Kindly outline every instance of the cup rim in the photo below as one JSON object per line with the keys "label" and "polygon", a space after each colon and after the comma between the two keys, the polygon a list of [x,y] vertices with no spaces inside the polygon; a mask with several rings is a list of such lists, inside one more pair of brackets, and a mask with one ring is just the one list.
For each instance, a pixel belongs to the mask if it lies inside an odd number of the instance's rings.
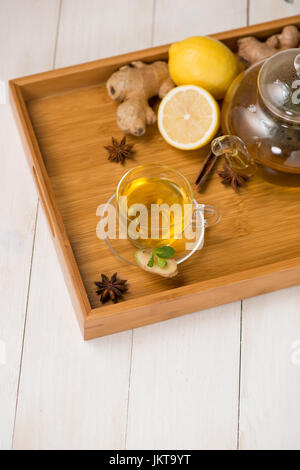
{"label": "cup rim", "polygon": [[[188,189],[189,189],[191,202],[190,203],[192,207],[195,205],[195,202],[193,189],[191,184],[188,180],[180,171],[173,168],[167,165],[160,164],[156,163],[148,163],[150,164],[139,165],[132,168],[127,171],[121,178],[117,186],[116,193],[115,192],[116,196],[117,207],[119,210],[119,203],[118,205],[119,196],[119,192],[120,186],[124,180],[129,174],[135,170],[145,168],[151,168],[155,167],[158,169],[164,169],[174,173],[181,177],[187,185]],[[132,222],[132,220],[126,215],[126,220],[130,222]],[[173,223],[170,227],[170,228],[174,226],[174,224]],[[164,229],[164,227],[161,228]]]}
{"label": "cup rim", "polygon": [[[129,264],[134,266],[138,266],[137,264],[123,257],[111,244],[104,230],[103,223],[104,214],[109,204],[115,199],[115,203],[117,204],[117,197],[116,193],[113,193],[104,206],[101,216],[100,224],[101,232],[103,236],[103,239],[108,247],[116,257],[125,262]],[[203,211],[199,211],[202,223],[201,234],[195,245],[191,250],[186,250],[177,260],[175,256],[175,258],[178,265],[184,262],[190,258],[199,248],[203,246],[205,233],[206,230],[204,214]],[[201,204],[200,204],[195,200],[192,201],[201,208]]]}

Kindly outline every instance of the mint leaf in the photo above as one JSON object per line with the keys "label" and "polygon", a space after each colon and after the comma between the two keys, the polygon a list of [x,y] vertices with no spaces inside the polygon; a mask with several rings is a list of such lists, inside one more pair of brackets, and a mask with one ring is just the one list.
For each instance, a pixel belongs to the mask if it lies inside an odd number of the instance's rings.
{"label": "mint leaf", "polygon": [[167,264],[167,263],[166,259],[171,257],[175,254],[175,250],[172,247],[168,246],[162,246],[164,247],[155,248],[152,253],[150,258],[147,264],[147,266],[151,268],[153,268],[155,261],[160,268],[165,268]]}
{"label": "mint leaf", "polygon": [[147,264],[148,267],[152,268],[154,265],[154,253],[152,252],[151,258],[149,260]]}
{"label": "mint leaf", "polygon": [[175,253],[175,250],[170,246],[165,246],[157,248],[154,251],[155,253],[158,257],[167,259],[172,257]]}
{"label": "mint leaf", "polygon": [[157,256],[157,263],[160,268],[165,268],[167,264],[167,261],[166,260],[161,258]]}

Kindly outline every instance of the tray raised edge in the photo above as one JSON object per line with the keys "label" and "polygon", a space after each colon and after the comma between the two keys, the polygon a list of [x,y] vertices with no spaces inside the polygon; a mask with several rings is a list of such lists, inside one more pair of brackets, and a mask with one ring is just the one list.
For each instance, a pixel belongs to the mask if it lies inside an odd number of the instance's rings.
{"label": "tray raised edge", "polygon": [[[55,80],[58,84],[57,92],[65,90],[69,85],[73,89],[86,79],[97,81],[99,70],[112,71],[124,64],[133,60],[151,61],[167,57],[168,45],[166,45],[135,52],[33,75],[10,80],[9,85],[12,108],[32,175],[44,210],[48,221],[49,227],[82,334],[86,340],[164,320],[185,314],[284,288],[299,284],[300,274],[300,257],[229,275],[147,296],[122,302],[118,304],[92,309],[61,217],[33,128],[26,107],[26,101],[47,94],[47,88],[51,80]],[[244,36],[253,35],[263,38],[279,31],[286,25],[293,24],[300,26],[300,15],[290,17],[211,35],[215,38],[224,41],[230,48],[235,49],[237,39]]]}

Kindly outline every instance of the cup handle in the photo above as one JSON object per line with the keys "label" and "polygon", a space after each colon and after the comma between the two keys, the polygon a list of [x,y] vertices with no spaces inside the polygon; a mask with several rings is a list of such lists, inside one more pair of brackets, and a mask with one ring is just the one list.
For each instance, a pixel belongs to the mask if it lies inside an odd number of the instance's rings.
{"label": "cup handle", "polygon": [[218,210],[215,206],[204,204],[198,204],[195,210],[195,212],[200,210],[204,217],[205,228],[208,228],[214,226],[220,222],[221,218],[221,216]]}

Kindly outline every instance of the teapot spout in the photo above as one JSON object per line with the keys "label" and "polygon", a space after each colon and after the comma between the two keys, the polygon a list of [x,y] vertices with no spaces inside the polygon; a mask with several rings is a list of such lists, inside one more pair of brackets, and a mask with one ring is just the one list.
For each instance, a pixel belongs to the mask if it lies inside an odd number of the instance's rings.
{"label": "teapot spout", "polygon": [[224,135],[214,139],[211,144],[211,149],[214,155],[220,157],[224,156],[228,165],[235,171],[248,176],[252,176],[256,171],[256,165],[253,159],[249,153],[245,144],[238,136],[228,135]]}

